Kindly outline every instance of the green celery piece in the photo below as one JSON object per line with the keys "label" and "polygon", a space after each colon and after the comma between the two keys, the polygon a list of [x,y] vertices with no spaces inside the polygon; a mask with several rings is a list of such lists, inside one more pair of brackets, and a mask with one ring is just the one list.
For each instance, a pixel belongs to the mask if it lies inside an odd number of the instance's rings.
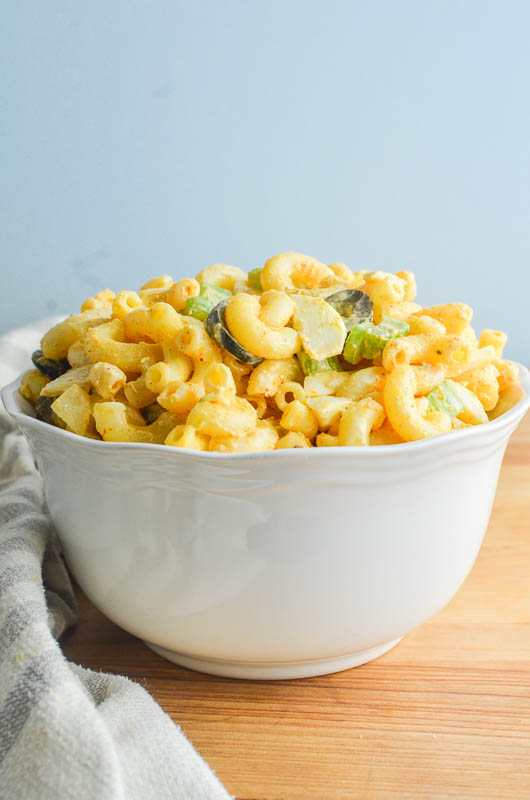
{"label": "green celery piece", "polygon": [[321,360],[313,360],[303,349],[297,353],[297,357],[304,375],[313,375],[321,372],[336,371],[341,371],[341,366],[337,357],[332,357]]}
{"label": "green celery piece", "polygon": [[208,299],[212,304],[212,308],[220,302],[230,297],[233,293],[228,290],[224,289],[214,284],[204,282],[200,284],[199,297]]}
{"label": "green celery piece", "polygon": [[213,307],[218,304],[205,297],[195,296],[187,299],[185,307],[182,313],[187,316],[191,316],[203,322],[208,316]]}
{"label": "green celery piece", "polygon": [[261,280],[261,268],[256,268],[248,272],[248,282],[250,287],[258,291],[263,291]]}
{"label": "green celery piece", "polygon": [[382,321],[377,325],[370,324],[371,326],[367,331],[364,339],[363,348],[363,356],[367,359],[372,359],[382,352],[387,342],[393,339],[407,334],[409,330],[409,325],[405,322],[393,319],[383,316]]}
{"label": "green celery piece", "polygon": [[386,343],[390,337],[387,338],[386,329],[384,329],[379,325],[375,325],[372,323],[368,323],[366,327],[365,333],[362,344],[362,356],[366,359],[372,359],[381,353]]}
{"label": "green celery piece", "polygon": [[407,323],[385,317],[384,316],[382,322],[377,325],[371,322],[367,321],[353,327],[346,340],[343,356],[348,362],[355,365],[363,359],[373,359],[382,352],[388,341],[408,333],[409,327]]}
{"label": "green celery piece", "polygon": [[232,295],[230,291],[206,282],[200,284],[200,291],[198,296],[188,298],[182,314],[192,316],[202,321],[206,319],[212,309],[220,302],[226,299]]}
{"label": "green celery piece", "polygon": [[381,322],[380,326],[390,332],[390,338],[396,338],[400,336],[407,335],[409,332],[410,328],[409,324],[403,321],[397,320],[387,317],[384,314]]}
{"label": "green celery piece", "polygon": [[349,333],[346,339],[343,351],[343,358],[348,362],[354,365],[358,363],[364,358],[363,353],[363,345],[367,326],[372,324],[364,322],[353,327]]}
{"label": "green celery piece", "polygon": [[432,410],[442,411],[452,418],[456,417],[464,408],[465,404],[459,392],[459,385],[450,379],[446,379],[433,389],[427,396],[429,407]]}

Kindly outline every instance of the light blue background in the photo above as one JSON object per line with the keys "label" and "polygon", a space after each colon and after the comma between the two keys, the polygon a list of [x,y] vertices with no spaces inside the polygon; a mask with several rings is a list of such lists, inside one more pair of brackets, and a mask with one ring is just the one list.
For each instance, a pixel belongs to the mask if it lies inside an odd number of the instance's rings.
{"label": "light blue background", "polygon": [[136,287],[147,278],[165,271],[182,278],[217,260],[251,268],[283,249],[299,249],[326,261],[341,260],[356,268],[416,271],[423,304],[463,299],[475,308],[477,327],[498,327],[510,333],[507,355],[528,362],[528,295],[530,287],[530,3],[524,1],[386,1],[181,2],[166,0],[49,0],[13,0],[3,5],[0,45],[1,118],[0,137],[1,330],[50,314],[75,310],[86,296],[107,285],[115,289]]}

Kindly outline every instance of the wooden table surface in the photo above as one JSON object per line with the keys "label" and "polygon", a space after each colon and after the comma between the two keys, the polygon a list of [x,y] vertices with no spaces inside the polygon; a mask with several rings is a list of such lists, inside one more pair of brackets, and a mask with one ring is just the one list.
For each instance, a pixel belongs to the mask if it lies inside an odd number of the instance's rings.
{"label": "wooden table surface", "polygon": [[165,661],[103,617],[80,592],[81,623],[62,640],[66,657],[88,667],[124,674],[141,682],[182,729],[237,800],[319,799],[422,800],[453,798],[460,800],[529,800],[530,788],[530,413],[513,437],[505,457],[493,513],[484,544],[469,578],[450,604],[433,619],[405,637],[396,648],[370,664],[331,675],[302,680],[257,682],[223,679],[192,672]]}

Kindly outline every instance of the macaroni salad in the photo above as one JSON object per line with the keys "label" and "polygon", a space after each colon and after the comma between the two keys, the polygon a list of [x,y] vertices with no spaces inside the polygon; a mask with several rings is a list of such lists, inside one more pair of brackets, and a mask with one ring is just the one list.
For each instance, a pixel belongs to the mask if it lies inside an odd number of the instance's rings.
{"label": "macaroni salad", "polygon": [[19,392],[33,405],[39,419],[83,436],[106,441],[155,443],[197,450],[236,453],[297,447],[378,446],[412,441],[487,422],[508,410],[523,396],[516,365],[501,358],[507,335],[488,328],[477,337],[471,325],[472,309],[460,301],[425,308],[415,303],[416,285],[412,272],[352,271],[342,263],[326,265],[306,255],[289,251],[269,259],[264,266],[247,272],[221,263],[206,268],[195,277],[174,282],[168,274],[150,280],[138,291],[102,291],[84,302],[80,311],[47,331],[32,358],[35,368],[24,374]]}

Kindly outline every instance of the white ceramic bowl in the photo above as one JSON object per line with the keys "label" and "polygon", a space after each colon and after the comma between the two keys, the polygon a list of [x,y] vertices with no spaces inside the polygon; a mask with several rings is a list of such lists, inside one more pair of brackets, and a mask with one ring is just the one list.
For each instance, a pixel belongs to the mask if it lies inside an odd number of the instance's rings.
{"label": "white ceramic bowl", "polygon": [[83,438],[34,419],[32,407],[18,394],[19,380],[3,389],[5,407],[27,436],[43,476],[48,505],[70,567],[82,589],[106,616],[143,640],[159,654],[186,667],[223,676],[264,679],[296,678],[333,672],[369,661],[392,647],[405,634],[431,617],[451,599],[472,567],[487,526],[506,443],[530,404],[530,375],[524,367],[519,368],[527,396],[503,416],[490,423],[422,441],[393,446],[298,449],[235,455],[190,451],[158,445],[109,443]]}

